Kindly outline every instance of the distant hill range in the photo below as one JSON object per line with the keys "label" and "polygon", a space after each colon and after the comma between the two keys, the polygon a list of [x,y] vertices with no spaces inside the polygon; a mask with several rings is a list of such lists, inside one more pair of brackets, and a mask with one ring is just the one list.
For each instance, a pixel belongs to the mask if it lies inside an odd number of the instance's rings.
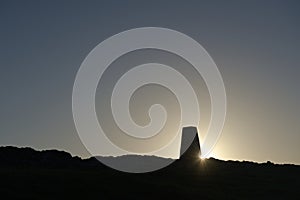
{"label": "distant hill range", "polygon": [[153,156],[139,156],[129,155],[118,157],[107,157],[107,162],[118,162],[129,159],[137,163],[136,167],[141,167],[145,162],[149,164],[154,160],[163,160],[172,164],[158,171],[141,174],[132,174],[117,171],[108,167],[101,163],[95,158],[82,159],[78,157],[72,157],[69,153],[56,150],[37,151],[29,147],[21,148],[9,146],[0,147],[0,193],[2,197],[13,199],[36,199],[97,198],[109,199],[113,198],[150,199],[180,198],[185,199],[277,199],[300,198],[300,166],[289,164],[280,165],[269,162],[259,164],[245,161],[223,161],[211,158],[202,161],[199,159],[200,149],[198,135],[194,128],[190,127],[183,130],[181,150],[182,155],[179,160],[166,159]]}
{"label": "distant hill range", "polygon": [[[87,168],[96,167],[104,168],[106,167],[94,158],[82,159],[78,157],[73,157],[68,153],[63,151],[53,150],[49,150],[37,151],[29,147],[21,148],[10,146],[0,147],[0,167],[8,166],[11,167],[33,167],[56,168],[78,168],[89,167]],[[101,159],[102,162],[110,164],[122,165],[126,168],[126,164],[128,168],[135,167],[137,172],[146,165],[161,163],[162,165],[167,164],[174,162],[174,159],[153,156],[123,155],[125,156],[112,157],[99,157],[101,156],[95,157]],[[188,127],[183,129],[181,149],[180,150],[181,158],[176,163],[186,163],[186,167],[190,166],[195,161],[199,161],[200,151],[201,153],[200,147],[199,140],[196,128],[192,127]]]}

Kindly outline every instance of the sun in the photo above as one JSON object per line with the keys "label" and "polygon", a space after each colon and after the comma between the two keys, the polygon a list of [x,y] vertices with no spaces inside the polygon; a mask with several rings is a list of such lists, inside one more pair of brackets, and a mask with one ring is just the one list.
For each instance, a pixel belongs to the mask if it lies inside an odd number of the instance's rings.
{"label": "sun", "polygon": [[201,161],[205,161],[206,159],[206,157],[202,157],[201,154],[199,154],[199,158]]}

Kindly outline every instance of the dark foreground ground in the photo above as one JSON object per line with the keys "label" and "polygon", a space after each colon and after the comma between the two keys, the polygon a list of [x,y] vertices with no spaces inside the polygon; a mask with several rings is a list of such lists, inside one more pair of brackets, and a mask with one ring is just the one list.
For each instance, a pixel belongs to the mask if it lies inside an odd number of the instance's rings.
{"label": "dark foreground ground", "polygon": [[68,153],[56,151],[51,151],[37,152],[28,148],[24,149],[20,149],[12,147],[0,147],[0,191],[1,199],[97,199],[170,199],[174,198],[179,199],[300,199],[300,166],[290,165],[275,165],[271,163],[260,164],[248,162],[224,161],[213,159],[208,159],[202,162],[198,159],[184,158],[177,161],[171,165],[159,171],[142,174],[132,174],[120,172],[106,167],[100,164],[94,159],[82,160],[79,158],[71,157]]}

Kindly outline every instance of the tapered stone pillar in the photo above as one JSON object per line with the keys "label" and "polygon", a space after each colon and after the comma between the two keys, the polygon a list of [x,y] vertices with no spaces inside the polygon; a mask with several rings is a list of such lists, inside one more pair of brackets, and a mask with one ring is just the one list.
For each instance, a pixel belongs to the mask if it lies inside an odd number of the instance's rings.
{"label": "tapered stone pillar", "polygon": [[197,128],[195,127],[184,127],[182,131],[181,147],[180,150],[180,159],[194,159],[192,160],[198,159],[201,154],[201,150],[200,145]]}

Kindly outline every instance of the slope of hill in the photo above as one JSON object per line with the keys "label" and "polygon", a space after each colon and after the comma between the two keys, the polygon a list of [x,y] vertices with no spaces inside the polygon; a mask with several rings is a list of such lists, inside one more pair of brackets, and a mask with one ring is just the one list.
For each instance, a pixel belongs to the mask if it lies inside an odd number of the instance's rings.
{"label": "slope of hill", "polygon": [[[189,141],[193,139],[192,145],[185,152],[180,158],[167,167],[155,172],[140,174],[133,174],[121,172],[115,170],[107,167],[99,162],[95,158],[83,159],[77,157],[73,157],[68,153],[56,150],[36,151],[30,148],[4,147],[0,147],[0,190],[1,198],[8,199],[69,199],[73,198],[80,199],[89,199],[93,198],[102,199],[114,199],[118,198],[127,199],[211,199],[281,199],[300,198],[300,166],[292,165],[279,165],[268,162],[260,164],[251,162],[227,161],[223,161],[212,158],[204,160],[199,160],[199,141],[197,137],[183,137],[183,140]],[[145,159],[163,159],[161,158],[136,156],[135,159],[142,161]],[[122,159],[127,158],[124,155]]]}

